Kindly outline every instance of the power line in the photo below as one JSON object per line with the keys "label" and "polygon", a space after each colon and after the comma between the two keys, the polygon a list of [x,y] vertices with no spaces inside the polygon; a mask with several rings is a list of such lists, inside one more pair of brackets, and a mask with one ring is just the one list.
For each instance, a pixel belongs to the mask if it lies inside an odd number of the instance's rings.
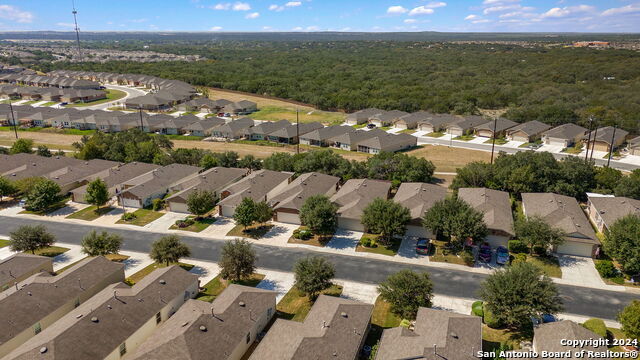
{"label": "power line", "polygon": [[75,0],[72,0],[72,15],[73,13],[75,27],[78,53],[79,58],[82,59],[82,55],[80,41],[79,32],[80,30],[78,26],[77,17],[77,12],[75,8]]}

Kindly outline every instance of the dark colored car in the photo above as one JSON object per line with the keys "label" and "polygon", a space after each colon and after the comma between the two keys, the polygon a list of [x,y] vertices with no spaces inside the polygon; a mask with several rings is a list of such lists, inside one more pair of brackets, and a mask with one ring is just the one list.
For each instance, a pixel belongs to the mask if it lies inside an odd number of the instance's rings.
{"label": "dark colored car", "polygon": [[62,102],[58,105],[65,106],[63,105],[68,105],[68,102]]}
{"label": "dark colored car", "polygon": [[416,253],[419,254],[424,255],[428,255],[430,250],[430,244],[431,246],[429,239],[424,238],[420,238],[417,240],[416,247]]}
{"label": "dark colored car", "polygon": [[507,248],[503,246],[499,246],[496,251],[496,263],[500,265],[505,265],[509,260],[509,256],[510,258],[509,252]]}
{"label": "dark colored car", "polygon": [[481,245],[479,250],[479,254],[478,255],[480,260],[486,262],[490,262],[492,257],[492,252],[491,248],[489,244],[485,243],[486,244]]}
{"label": "dark colored car", "polygon": [[377,125],[371,123],[367,124],[367,128],[369,129],[373,129],[377,127],[375,126]]}

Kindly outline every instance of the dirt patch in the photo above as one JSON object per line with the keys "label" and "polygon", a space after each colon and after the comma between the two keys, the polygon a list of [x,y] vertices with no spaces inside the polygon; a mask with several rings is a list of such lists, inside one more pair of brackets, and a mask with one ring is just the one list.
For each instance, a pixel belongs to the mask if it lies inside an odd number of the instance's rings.
{"label": "dirt patch", "polygon": [[426,145],[418,149],[407,152],[407,154],[421,158],[425,158],[433,162],[436,167],[436,172],[454,172],[468,163],[476,161],[489,162],[491,156],[489,152],[444,146]]}
{"label": "dirt patch", "polygon": [[256,103],[259,109],[263,107],[274,106],[286,108],[295,110],[297,108],[302,111],[303,110],[310,111],[312,110],[317,110],[311,105],[293,101],[266,96],[262,96],[254,94],[220,89],[216,88],[208,88],[208,94],[210,99],[226,99],[232,101],[248,100]]}

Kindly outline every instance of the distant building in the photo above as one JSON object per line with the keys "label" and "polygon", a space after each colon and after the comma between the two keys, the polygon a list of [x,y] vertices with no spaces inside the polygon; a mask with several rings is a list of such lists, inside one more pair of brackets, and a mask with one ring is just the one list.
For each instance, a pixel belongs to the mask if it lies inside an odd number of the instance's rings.
{"label": "distant building", "polygon": [[638,136],[628,141],[628,145],[627,149],[630,156],[631,155],[640,156],[640,136]]}
{"label": "distant building", "polygon": [[474,129],[477,136],[481,137],[494,138],[492,137],[498,138],[503,137],[508,129],[512,128],[519,124],[515,122],[504,118],[498,118],[482,124],[475,126]]}
{"label": "distant building", "polygon": [[535,120],[527,122],[523,123],[510,128],[511,129],[506,130],[506,138],[511,141],[516,141],[528,143],[533,142],[541,138],[542,133],[552,128],[553,127],[549,125]]}
{"label": "distant building", "polygon": [[555,146],[561,146],[562,148],[566,148],[572,146],[577,143],[581,142],[588,132],[588,129],[571,123],[567,123],[546,131],[542,133],[542,140],[545,144]]}
{"label": "distant building", "polygon": [[406,133],[394,134],[387,133],[358,142],[357,151],[372,154],[378,154],[382,152],[395,152],[410,149],[417,146],[417,137]]}
{"label": "distant building", "polygon": [[172,188],[185,181],[196,176],[202,169],[194,166],[179,164],[171,164],[151,171],[135,178],[129,180],[124,183],[119,195],[119,202],[127,207],[142,208],[151,205],[153,199],[164,197]]}
{"label": "distant building", "polygon": [[596,151],[609,152],[613,149],[615,151],[618,147],[624,143],[626,137],[629,133],[626,131],[618,128],[614,130],[614,127],[608,126],[592,131],[590,137],[587,135],[584,140],[588,145],[588,149],[592,149]]}
{"label": "distant building", "polygon": [[379,109],[373,108],[368,109],[364,109],[348,115],[345,120],[345,123],[351,125],[356,125],[363,124],[367,123],[372,116],[380,114],[384,111]]}

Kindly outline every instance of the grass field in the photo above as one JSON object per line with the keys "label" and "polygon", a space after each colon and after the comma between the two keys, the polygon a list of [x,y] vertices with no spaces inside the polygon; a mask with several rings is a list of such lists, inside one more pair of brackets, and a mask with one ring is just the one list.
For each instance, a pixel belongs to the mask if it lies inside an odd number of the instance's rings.
{"label": "grass field", "polygon": [[113,210],[113,207],[103,207],[96,211],[97,207],[94,205],[88,207],[74,213],[66,217],[70,219],[77,219],[89,221],[92,221],[105,214]]}
{"label": "grass field", "polygon": [[44,103],[39,106],[41,107],[49,107],[58,103],[59,102],[54,101],[51,101]]}
{"label": "grass field", "polygon": [[[133,274],[124,281],[129,285],[133,285],[152,272],[157,269],[167,267],[166,264],[153,263]],[[177,265],[184,269],[184,270],[189,271],[194,267],[194,265],[180,262],[176,264],[171,264],[168,266]]]}
{"label": "grass field", "polygon": [[127,224],[139,226],[143,226],[151,222],[156,220],[164,215],[164,213],[146,209],[139,209],[134,212],[137,217],[131,221],[118,220],[116,223],[119,224]]}
{"label": "grass field", "polygon": [[[200,291],[196,298],[198,300],[204,301],[211,302],[227,288],[228,284],[227,280],[222,279],[220,275],[219,275],[213,279],[209,282],[203,286],[204,290]],[[239,281],[233,283],[245,286],[255,287],[266,277],[263,274],[253,273],[249,279]]]}
{"label": "grass field", "polygon": [[[319,247],[323,247],[332,239],[333,235],[323,235],[313,234],[313,236],[306,240],[298,239],[292,236],[288,239],[288,243],[302,244],[306,245],[310,245]],[[304,226],[301,226],[297,229],[302,230],[308,230],[308,228]]]}
{"label": "grass field", "polygon": [[9,240],[1,239],[0,240],[0,248],[2,248],[8,246],[9,246],[10,242]]}
{"label": "grass field", "polygon": [[82,103],[72,104],[67,105],[66,107],[83,107],[96,105],[105,103],[118,100],[125,97],[127,93],[123,91],[112,89],[106,89],[107,97],[103,99]]}
{"label": "grass field", "polygon": [[409,155],[427,159],[433,162],[436,167],[436,171],[441,172],[455,172],[457,168],[462,167],[469,163],[474,161],[489,162],[491,156],[489,152],[479,151],[460,148],[441,146],[426,146],[406,152]]}
{"label": "grass field", "polygon": [[[318,110],[306,110],[298,111],[298,115],[300,123],[319,122],[329,125],[339,124],[343,122],[346,116],[346,114],[339,112],[329,112]],[[293,109],[277,106],[269,106],[258,109],[260,110],[247,116],[253,119],[260,120],[276,121],[284,119],[292,122],[296,122],[296,111]]]}
{"label": "grass field", "polygon": [[531,263],[538,266],[542,269],[544,273],[550,277],[557,278],[562,278],[562,272],[557,258],[552,256],[547,257],[547,256],[542,257],[540,256],[527,255],[527,262]]}
{"label": "grass field", "polygon": [[[277,305],[278,317],[290,320],[302,322],[305,318],[313,305],[313,303],[310,298],[302,293],[294,286],[286,294]],[[322,294],[332,296],[339,297],[342,292],[342,287],[334,284],[328,289],[323,291]]]}

